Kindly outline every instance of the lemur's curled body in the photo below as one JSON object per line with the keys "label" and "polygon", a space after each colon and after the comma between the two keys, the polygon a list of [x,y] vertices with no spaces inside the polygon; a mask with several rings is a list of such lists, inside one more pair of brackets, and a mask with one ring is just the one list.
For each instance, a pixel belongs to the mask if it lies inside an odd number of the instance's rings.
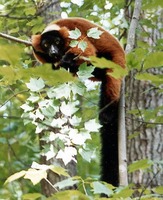
{"label": "lemur's curled body", "polygon": [[[79,65],[86,61],[81,58],[92,56],[103,57],[114,62],[119,65],[123,68],[125,68],[125,54],[119,42],[109,33],[101,27],[84,19],[80,18],[69,18],[65,19],[61,19],[54,22],[47,26],[41,34],[32,36],[32,43],[35,57],[42,63],[52,63],[53,69],[58,69],[60,66],[68,70],[75,75],[78,70]],[[102,126],[101,131],[101,141],[102,145],[101,154],[101,180],[105,181],[114,185],[114,186],[118,186],[118,134],[118,106],[120,95],[120,91],[122,79],[116,79],[108,75],[111,69],[108,68],[104,69],[95,68],[93,74],[96,80],[102,82],[101,87],[101,91],[99,107],[100,107],[99,114],[99,119]],[[69,31],[74,30],[76,28],[80,29],[81,35],[78,40],[83,40],[87,43],[87,48],[83,51],[77,47],[70,47],[71,38],[69,38]],[[103,32],[98,40],[87,36],[87,31],[90,29],[96,27]]]}

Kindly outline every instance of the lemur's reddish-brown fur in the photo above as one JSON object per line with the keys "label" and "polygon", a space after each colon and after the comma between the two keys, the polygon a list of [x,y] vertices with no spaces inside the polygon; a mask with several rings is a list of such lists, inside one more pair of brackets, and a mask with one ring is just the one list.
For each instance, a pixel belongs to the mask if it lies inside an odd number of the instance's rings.
{"label": "lemur's reddish-brown fur", "polygon": [[[49,27],[53,24],[55,24],[59,26],[60,27],[58,31],[64,39],[65,43],[65,45],[68,49],[68,53],[73,53],[75,55],[85,56],[83,57],[96,56],[99,52],[102,56],[102,54],[107,55],[107,53],[112,56],[111,60],[122,67],[125,68],[125,59],[124,52],[117,39],[101,27],[84,19],[80,18],[70,18],[66,19],[61,19],[50,24]],[[107,76],[107,90],[106,92],[110,99],[114,101],[115,99],[115,101],[119,99],[121,83],[121,79],[116,79],[110,76]],[[78,40],[82,40],[84,37],[84,41],[88,42],[87,43],[87,47],[84,52],[79,48],[75,47],[70,47],[70,41],[73,40],[69,38],[69,31],[73,30],[77,28],[81,31],[82,35],[81,36]],[[92,28],[93,28],[97,26],[99,30],[103,31],[99,39],[88,38],[87,35],[87,31]],[[32,43],[34,48],[38,50],[42,51],[41,46],[40,48],[41,33],[40,35],[36,35],[32,36]],[[44,59],[35,54],[36,57],[40,62],[45,63]],[[86,61],[82,60],[82,62],[79,57],[79,64]],[[110,72],[109,68],[108,71]]]}
{"label": "lemur's reddish-brown fur", "polygon": [[[86,57],[92,56],[103,57],[114,62],[119,65],[123,68],[125,68],[125,55],[123,50],[121,46],[117,40],[109,33],[101,27],[92,23],[87,20],[80,18],[69,18],[67,19],[61,19],[52,23],[46,27],[42,34],[38,35],[34,35],[32,38],[32,43],[34,50],[34,55],[40,62],[44,63],[47,61],[38,52],[44,53],[40,45],[41,41],[41,36],[45,33],[51,31],[58,31],[62,37],[64,41],[64,47],[66,50],[65,54],[71,53],[77,57],[76,64],[77,62],[77,66],[86,61],[81,58]],[[106,69],[102,69],[102,71],[97,68],[94,72],[95,79],[102,81],[101,87],[101,91],[99,107],[100,107],[99,118],[101,125],[101,164],[101,180],[105,181],[114,185],[118,186],[119,182],[118,161],[118,106],[120,95],[120,91],[122,79],[116,79],[106,73],[112,71],[109,67]],[[69,38],[69,31],[75,30],[75,27],[79,29],[81,33],[81,37],[77,39],[79,41],[83,40],[87,43],[87,47],[84,52],[80,48],[76,47],[70,47],[71,38]],[[96,27],[103,32],[98,40],[87,36],[87,31],[90,29]],[[53,34],[53,32],[50,33]]]}

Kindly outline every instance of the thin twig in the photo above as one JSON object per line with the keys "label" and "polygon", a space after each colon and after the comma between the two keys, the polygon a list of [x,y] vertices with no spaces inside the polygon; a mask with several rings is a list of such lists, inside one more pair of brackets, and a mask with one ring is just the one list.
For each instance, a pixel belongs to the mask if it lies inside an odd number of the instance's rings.
{"label": "thin twig", "polygon": [[140,123],[145,124],[158,125],[162,126],[163,124],[162,122],[152,122],[146,121],[142,120],[144,121],[134,118],[136,119],[131,118],[133,119],[129,118],[131,117],[126,117],[126,119],[133,120]]}
{"label": "thin twig", "polygon": [[[0,115],[0,118],[5,119],[10,119],[8,120],[13,119],[18,120],[22,119],[23,120],[29,120],[32,124],[33,120],[33,119],[28,117],[24,117],[14,116],[9,115],[11,116]],[[42,121],[36,121],[34,122],[45,126],[50,130],[53,131],[57,129],[57,128],[51,126],[47,124]]]}
{"label": "thin twig", "polygon": [[7,34],[1,33],[0,31],[0,37],[2,37],[9,40],[24,44],[27,46],[32,46],[32,45],[31,41],[28,41],[16,38],[16,37],[11,36]]}
{"label": "thin twig", "polygon": [[1,108],[6,104],[8,103],[6,102],[8,102],[13,98],[20,94],[28,92],[30,90],[25,89],[27,90],[25,90],[15,93],[10,97],[3,103],[0,105],[0,109]]}
{"label": "thin twig", "polygon": [[55,187],[54,186],[47,178],[44,178],[45,181],[57,192],[58,192],[57,188]]}
{"label": "thin twig", "polygon": [[157,169],[159,170],[154,174],[153,178],[151,178],[144,188],[144,190],[143,188],[139,196],[138,200],[141,200],[141,198],[143,194],[150,185],[152,182],[160,172],[162,170]]}
{"label": "thin twig", "polygon": [[15,151],[10,143],[8,138],[6,138],[7,144],[10,149],[10,150],[17,161],[18,161],[25,166],[26,166],[28,165],[24,162],[25,161],[21,159],[17,156]]}

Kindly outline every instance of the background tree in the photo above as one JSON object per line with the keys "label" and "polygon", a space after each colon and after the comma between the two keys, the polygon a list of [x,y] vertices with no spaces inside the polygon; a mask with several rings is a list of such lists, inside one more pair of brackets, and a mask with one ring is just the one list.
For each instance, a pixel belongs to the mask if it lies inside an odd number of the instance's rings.
{"label": "background tree", "polygon": [[[152,15],[151,4],[146,4],[149,2],[142,2],[142,9],[134,45],[135,47],[133,52],[128,55],[128,67],[131,69],[130,76],[126,77],[126,105],[127,115],[126,117],[128,141],[127,145],[128,161],[130,164],[141,159],[139,169],[129,175],[129,182],[133,182],[137,184],[137,186],[144,184],[149,186],[162,185],[162,180],[161,165],[160,161],[162,160],[162,145],[159,144],[162,140],[161,104],[162,94],[161,88],[162,80],[161,82],[162,70],[162,61],[160,61],[161,51],[162,48],[159,42],[162,36],[160,22],[162,10],[159,5],[153,2],[152,4],[155,11],[155,15]],[[133,6],[131,1],[126,2],[126,18],[131,20]],[[152,165],[151,170],[143,171],[143,162],[147,167]]]}

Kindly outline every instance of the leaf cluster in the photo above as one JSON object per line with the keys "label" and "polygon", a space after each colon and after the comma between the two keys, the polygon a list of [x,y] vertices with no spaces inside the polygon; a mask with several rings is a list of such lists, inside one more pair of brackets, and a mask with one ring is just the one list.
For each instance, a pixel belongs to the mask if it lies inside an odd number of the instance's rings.
{"label": "leaf cluster", "polygon": [[81,35],[81,30],[80,30],[77,28],[74,29],[76,30],[69,31],[69,38],[71,38],[72,39],[70,45],[72,47],[77,47],[82,50],[83,53],[86,49],[88,45],[87,42],[87,38],[90,38],[99,39],[101,34],[104,32],[101,31],[97,29],[99,28],[92,28],[88,30],[85,38],[80,39],[80,38],[82,34]]}
{"label": "leaf cluster", "polygon": [[[47,141],[45,142],[50,142],[49,148],[44,151],[43,155],[47,157],[47,161],[48,160],[54,157],[62,159],[66,166],[71,160],[76,161],[77,152],[74,146],[78,147],[80,149],[79,153],[82,154],[82,146],[84,146],[86,140],[91,138],[90,132],[99,132],[100,125],[93,119],[89,120],[82,125],[81,126],[82,121],[78,114],[80,108],[80,104],[77,98],[78,95],[83,96],[86,90],[86,87],[84,83],[72,82],[68,82],[60,84],[56,87],[46,88],[45,82],[41,79],[31,78],[29,83],[26,84],[28,89],[30,90],[30,95],[25,103],[20,107],[24,110],[24,114],[22,116],[25,120],[24,119],[25,125],[32,122],[36,127],[35,132],[38,134],[42,132],[47,132],[47,137],[41,139]],[[86,71],[85,67],[80,69]],[[80,70],[79,72],[79,80],[80,78]],[[83,77],[84,72],[82,74],[82,81]],[[51,142],[55,144],[53,146]]]}

